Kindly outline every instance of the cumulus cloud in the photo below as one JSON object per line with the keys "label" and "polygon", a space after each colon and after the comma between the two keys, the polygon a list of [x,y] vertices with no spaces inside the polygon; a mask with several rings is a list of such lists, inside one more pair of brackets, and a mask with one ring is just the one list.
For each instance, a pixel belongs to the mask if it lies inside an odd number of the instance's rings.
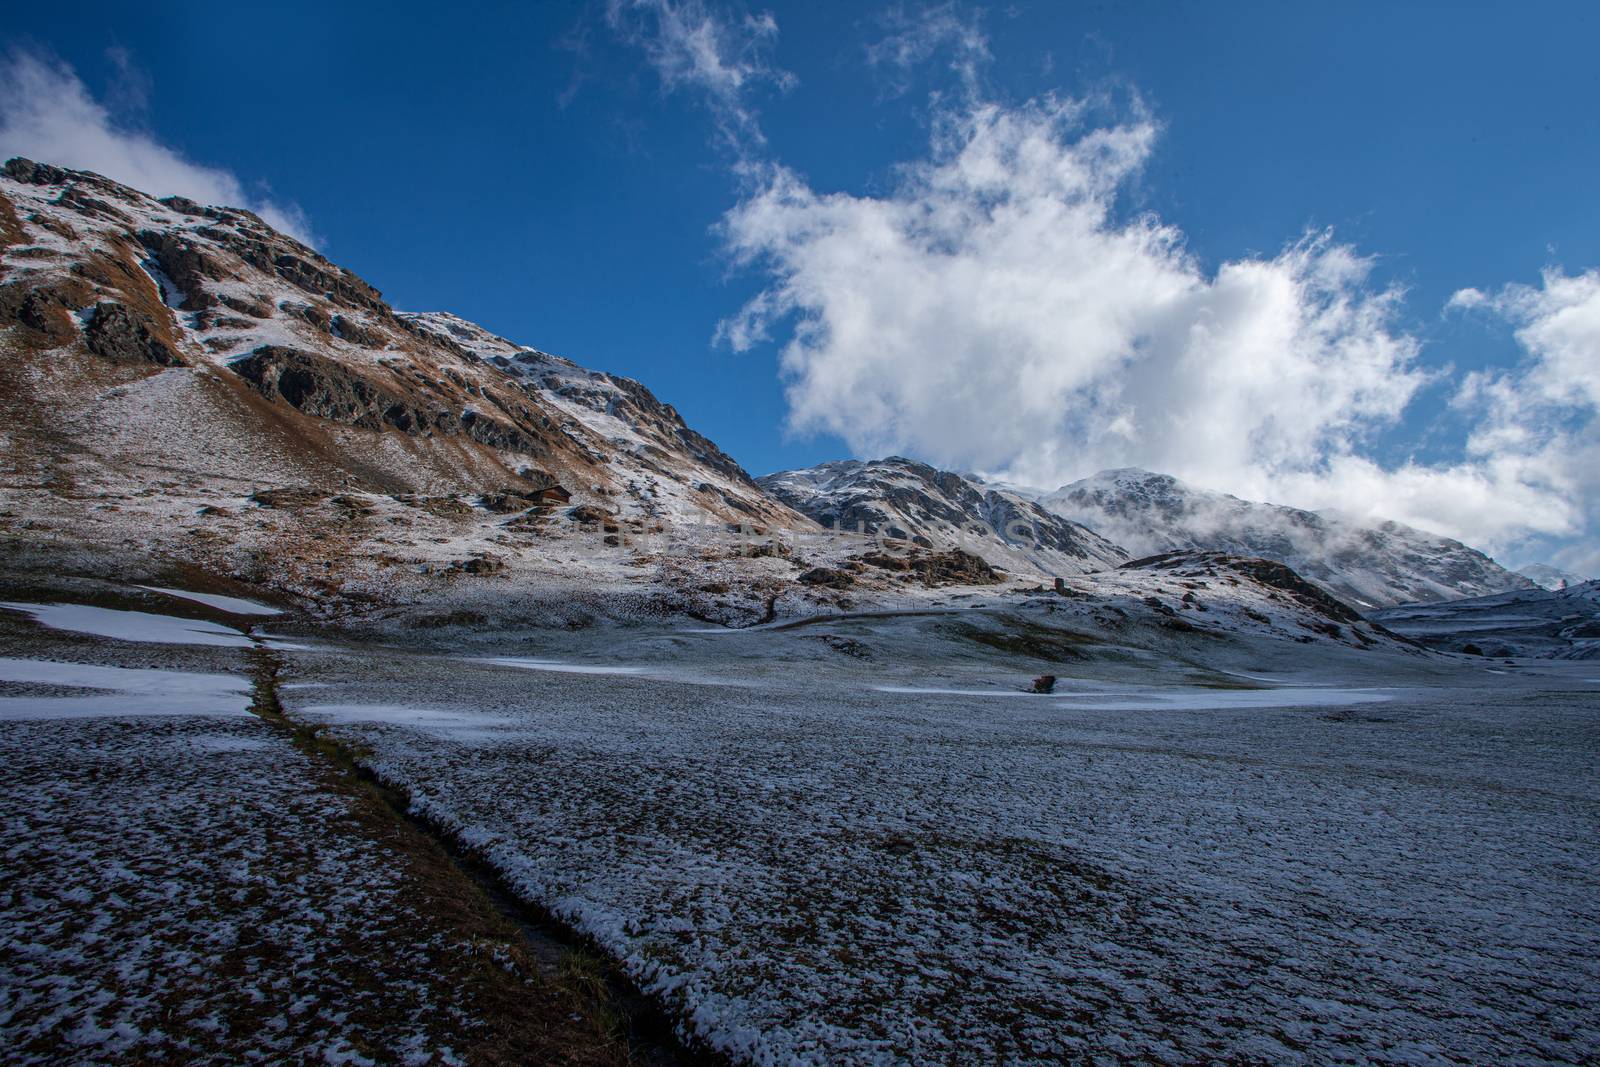
{"label": "cumulus cloud", "polygon": [[[192,161],[130,120],[116,116],[105,103],[96,100],[72,68],[58,61],[26,51],[14,51],[0,61],[0,158],[22,156],[67,167],[94,171],[156,196],[182,195],[206,204],[242,207],[253,211],[276,228],[310,244],[314,240],[307,218],[297,205],[253,193],[231,172]],[[125,111],[142,109],[147,85],[135,75],[125,53],[113,53],[123,87]]]}
{"label": "cumulus cloud", "polygon": [[797,79],[771,62],[770,53],[779,29],[771,13],[735,15],[711,8],[701,0],[607,0],[607,23],[625,39],[644,50],[667,91],[688,90],[700,93],[716,121],[719,140],[743,160],[765,144],[757,112],[749,99],[751,88],[767,83],[783,91],[792,88]]}
{"label": "cumulus cloud", "polygon": [[909,453],[934,463],[1051,488],[1103,468],[1135,465],[1250,498],[1396,519],[1501,550],[1535,533],[1569,538],[1593,529],[1595,443],[1592,417],[1600,386],[1600,302],[1595,275],[1546,275],[1542,288],[1458,294],[1454,306],[1483,308],[1512,320],[1530,361],[1516,371],[1469,378],[1455,402],[1476,426],[1455,463],[1381,465],[1370,457],[1373,436],[1398,421],[1421,389],[1438,378],[1418,361],[1419,342],[1403,328],[1400,290],[1373,284],[1373,261],[1323,231],[1301,236],[1270,257],[1240,258],[1207,271],[1186,249],[1182,233],[1150,214],[1118,217],[1118,196],[1149,159],[1159,131],[1138,109],[1121,121],[1096,124],[1081,101],[1046,99],[1015,107],[968,102],[940,114],[927,158],[902,168],[893,191],[875,196],[817,192],[793,171],[775,167],[765,185],[727,213],[722,232],[736,261],[766,273],[765,290],[719,328],[721,338],[741,350],[780,332],[792,430],[837,434],[858,456]]}
{"label": "cumulus cloud", "polygon": [[1455,399],[1456,405],[1477,415],[1466,449],[1477,465],[1500,474],[1501,484],[1521,488],[1528,499],[1515,503],[1524,507],[1542,506],[1549,514],[1536,513],[1534,529],[1584,537],[1558,552],[1557,563],[1580,573],[1600,575],[1600,545],[1593,540],[1600,523],[1600,269],[1573,275],[1552,267],[1543,273],[1539,287],[1513,283],[1491,294],[1469,289],[1454,294],[1449,306],[1497,316],[1512,325],[1525,358],[1517,367],[1479,371],[1467,376]]}

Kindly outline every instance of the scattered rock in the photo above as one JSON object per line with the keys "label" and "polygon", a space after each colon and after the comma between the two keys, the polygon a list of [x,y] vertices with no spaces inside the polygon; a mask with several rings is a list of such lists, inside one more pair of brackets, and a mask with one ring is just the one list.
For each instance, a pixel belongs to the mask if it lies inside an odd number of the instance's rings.
{"label": "scattered rock", "polygon": [[498,514],[508,514],[517,513],[528,509],[530,502],[527,498],[519,494],[501,492],[484,494],[479,497],[479,502],[485,509]]}
{"label": "scattered rock", "polygon": [[813,586],[841,589],[851,587],[854,583],[854,578],[848,573],[843,571],[825,567],[815,567],[800,574],[797,579],[800,583]]}
{"label": "scattered rock", "polygon": [[270,301],[263,298],[259,298],[252,300],[224,294],[218,296],[219,302],[224,306],[240,314],[257,319],[268,319],[273,317],[273,311]]}
{"label": "scattered rock", "polygon": [[913,550],[902,553],[873,551],[856,558],[862,563],[884,570],[919,575],[930,585],[985,585],[996,584],[1003,580],[1001,573],[980,557],[962,550],[957,549],[943,552],[932,552]]}
{"label": "scattered rock", "polygon": [[325,491],[301,487],[283,487],[258,491],[249,496],[251,501],[261,507],[277,509],[295,509],[313,506],[328,498],[330,494]]}
{"label": "scattered rock", "polygon": [[816,637],[827,645],[832,650],[856,659],[867,660],[872,658],[871,648],[861,642],[853,639],[833,634],[820,634]]}

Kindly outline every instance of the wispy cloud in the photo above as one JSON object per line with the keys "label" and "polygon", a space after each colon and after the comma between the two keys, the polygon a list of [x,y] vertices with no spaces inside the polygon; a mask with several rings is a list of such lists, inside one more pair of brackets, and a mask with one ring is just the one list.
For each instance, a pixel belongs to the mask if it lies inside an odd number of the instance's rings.
{"label": "wispy cloud", "polygon": [[50,57],[27,51],[13,51],[0,61],[0,158],[22,156],[71,168],[90,170],[157,196],[182,195],[203,203],[251,209],[275,227],[311,244],[315,239],[308,219],[297,205],[250,191],[234,173],[190,160],[137,123],[148,102],[149,84],[124,51],[114,50],[110,57],[118,69],[120,90],[116,110],[94,97],[71,67]]}
{"label": "wispy cloud", "polygon": [[763,85],[786,91],[796,84],[795,76],[773,64],[769,55],[778,35],[778,24],[770,13],[738,15],[697,0],[607,0],[607,21],[615,32],[644,51],[668,92],[684,90],[700,94],[716,123],[719,141],[741,162],[752,162],[766,144],[757,109],[751,99],[752,90]]}
{"label": "wispy cloud", "polygon": [[951,1],[910,11],[901,6],[890,8],[881,19],[886,35],[866,46],[867,62],[884,81],[888,96],[904,95],[911,87],[915,71],[940,57],[956,77],[960,92],[969,99],[977,98],[984,71],[991,59],[989,41],[982,28],[982,12]]}

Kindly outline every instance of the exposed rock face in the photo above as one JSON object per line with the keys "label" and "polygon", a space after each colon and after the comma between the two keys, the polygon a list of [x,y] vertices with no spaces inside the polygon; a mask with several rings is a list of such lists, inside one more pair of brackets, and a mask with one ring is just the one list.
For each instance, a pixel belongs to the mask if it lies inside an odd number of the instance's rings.
{"label": "exposed rock face", "polygon": [[463,435],[496,448],[538,456],[548,451],[546,444],[530,432],[469,411],[459,415],[447,410],[421,410],[398,392],[387,390],[336,360],[300,350],[268,346],[231,365],[231,369],[270,399],[279,399],[302,413],[371,430],[393,429],[423,437]]}
{"label": "exposed rock face", "polygon": [[904,539],[929,548],[958,548],[1009,570],[1042,573],[1080,573],[1120,564],[1128,555],[1117,546],[1080,525],[1056,516],[1017,494],[980,485],[965,476],[899,457],[869,462],[841,461],[803,470],[782,472],[759,479],[760,484],[776,497],[825,526],[853,533]]}
{"label": "exposed rock face", "polygon": [[57,185],[66,181],[69,172],[61,168],[20,157],[16,157],[7,161],[3,169],[4,176],[21,183],[39,185]]}
{"label": "exposed rock face", "polygon": [[145,319],[122,304],[104,302],[96,305],[85,331],[85,345],[91,351],[108,359],[128,363],[145,362],[167,367],[184,366],[186,362],[153,331]]}
{"label": "exposed rock face", "polygon": [[1106,471],[1039,497],[1039,503],[1053,512],[1083,524],[1141,554],[1197,549],[1276,560],[1353,604],[1365,608],[1409,602],[1444,600],[1532,586],[1532,582],[1503,568],[1482,553],[1452,539],[1435,536],[1394,522],[1363,523],[1335,515],[1249,501],[1192,487],[1172,477],[1134,469]]}
{"label": "exposed rock face", "polygon": [[[774,516],[765,494],[739,465],[712,442],[688,426],[674,407],[661,401],[645,386],[631,379],[590,371],[560,357],[514,344],[462,319],[444,313],[401,313],[400,324],[417,335],[450,346],[464,356],[500,370],[518,380],[526,392],[533,392],[562,424],[585,427],[656,475],[672,478],[683,466],[678,457],[687,455],[695,464],[720,476],[715,483],[703,480],[685,483],[701,495],[697,498],[751,517],[771,520]],[[796,516],[782,515],[784,525],[792,525]]]}
{"label": "exposed rock face", "polygon": [[227,276],[215,258],[207,254],[197,242],[177,235],[169,231],[144,231],[138,237],[161,272],[174,284],[184,298],[172,305],[185,310],[198,311],[215,305],[219,299],[206,288],[207,282],[223,281]]}
{"label": "exposed rock face", "polygon": [[80,284],[67,283],[34,286],[19,282],[0,285],[0,326],[16,324],[40,335],[40,340],[52,344],[66,343],[76,336],[69,312],[90,299],[88,290]]}

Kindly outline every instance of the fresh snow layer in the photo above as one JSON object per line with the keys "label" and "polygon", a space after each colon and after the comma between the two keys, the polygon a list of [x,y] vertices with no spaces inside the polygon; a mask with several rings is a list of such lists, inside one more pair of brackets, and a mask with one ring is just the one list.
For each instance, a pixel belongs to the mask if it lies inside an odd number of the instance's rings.
{"label": "fresh snow layer", "polygon": [[1165,688],[1138,686],[1094,686],[1071,692],[1069,686],[1059,683],[1051,694],[1041,694],[1021,689],[973,689],[899,686],[873,686],[874,691],[887,693],[979,697],[1021,697],[1067,709],[1133,711],[1167,709],[1205,710],[1239,708],[1331,707],[1391,700],[1394,694],[1389,690],[1327,687],[1296,687],[1254,690],[1237,690],[1202,687]]}
{"label": "fresh snow layer", "polygon": [[63,604],[42,605],[0,601],[0,607],[25,613],[49,628],[127,641],[168,644],[237,647],[252,647],[251,639],[237,630],[216,623],[134,611],[117,610],[85,605]]}
{"label": "fresh snow layer", "polygon": [[874,686],[872,690],[885,693],[985,697],[1028,697],[1038,700],[1042,694],[1021,690],[975,689],[897,686]]}
{"label": "fresh snow layer", "polygon": [[402,727],[449,739],[470,738],[486,732],[491,728],[504,724],[507,720],[495,716],[416,707],[399,704],[332,704],[312,706],[302,709],[299,715],[315,721],[333,724],[376,724]]}
{"label": "fresh snow layer", "polygon": [[[548,908],[618,956],[639,984],[681,1012],[693,1032],[743,1063],[784,1064],[1151,1062],[1594,1062],[1600,1047],[1589,991],[1600,989],[1600,880],[1592,860],[1600,813],[1593,772],[1595,703],[1580,674],[1501,678],[1492,693],[1469,671],[1449,685],[1366,689],[1331,670],[1324,681],[1261,691],[1122,684],[1108,678],[1063,679],[1076,692],[997,702],[970,692],[989,680],[884,629],[874,636],[874,665],[820,666],[821,645],[801,631],[718,639],[719,661],[752,684],[718,692],[651,674],[549,674],[537,687],[519,686],[498,664],[389,654],[316,659],[312,679],[334,682],[338,699],[394,702],[393,707],[290,706],[290,715],[325,721],[363,747],[377,775],[407,788],[416,810],[479,849],[521,896]],[[666,643],[675,671],[696,666],[677,630]],[[1263,675],[1310,668],[1261,658]],[[561,650],[581,659],[580,637]]]}
{"label": "fresh snow layer", "polygon": [[237,615],[246,616],[270,616],[284,614],[281,609],[262,604],[247,599],[215,594],[202,593],[163,587],[143,586],[139,588],[198,603]]}
{"label": "fresh snow layer", "polygon": [[1207,710],[1260,708],[1336,707],[1393,700],[1395,694],[1390,690],[1343,688],[1313,688],[1299,687],[1263,690],[1242,690],[1199,688],[1166,689],[1151,687],[1129,687],[1124,690],[1103,690],[1072,694],[1054,693],[1059,707],[1084,710],[1131,711],[1168,709],[1179,710]]}
{"label": "fresh snow layer", "polygon": [[104,695],[41,697],[0,697],[0,721],[42,720],[100,717],[167,715],[242,715],[248,712],[250,685],[247,679],[231,675],[125,668],[0,657],[0,680],[107,691]]}
{"label": "fresh snow layer", "polygon": [[509,657],[484,658],[481,662],[522,669],[561,673],[592,674],[637,674],[645,668],[633,666],[583,664],[532,658]]}

